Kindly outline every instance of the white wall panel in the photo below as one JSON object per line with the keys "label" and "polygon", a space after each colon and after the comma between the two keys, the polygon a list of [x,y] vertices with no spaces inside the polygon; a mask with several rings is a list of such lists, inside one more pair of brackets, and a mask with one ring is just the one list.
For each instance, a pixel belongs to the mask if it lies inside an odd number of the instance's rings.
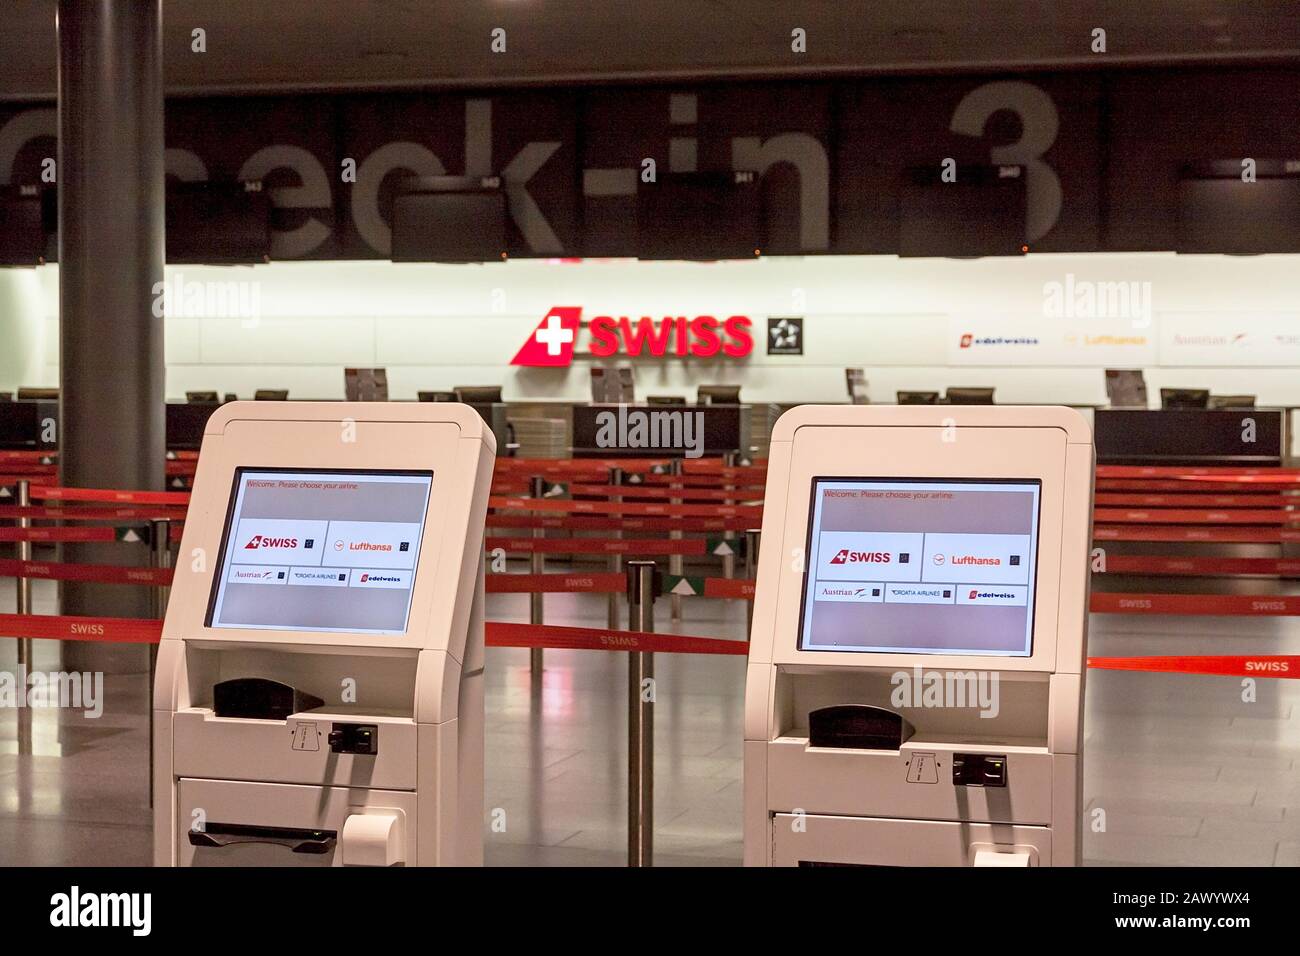
{"label": "white wall panel", "polygon": [[[720,263],[519,260],[476,266],[358,262],[289,262],[251,268],[181,267],[166,270],[169,283],[238,283],[258,304],[255,323],[175,309],[167,317],[168,394],[211,388],[247,396],[257,387],[289,387],[294,397],[342,397],[344,365],[385,365],[394,398],[460,384],[502,384],[508,398],[584,399],[592,359],[579,353],[571,369],[513,369],[507,364],[551,306],[580,305],[584,316],[750,315],[756,352],[748,359],[633,359],[639,393],[693,394],[700,382],[739,382],[748,401],[843,401],[845,366],[864,367],[872,401],[890,401],[897,389],[943,389],[950,385],[994,386],[1000,401],[1104,403],[1103,368],[1144,367],[1153,401],[1161,385],[1203,386],[1219,393],[1256,393],[1261,403],[1300,404],[1300,256],[1229,257],[1110,253],[968,260],[879,257],[791,257]],[[57,266],[34,271],[42,301],[25,321],[43,327],[35,374],[57,382]],[[767,356],[765,349],[767,316],[803,316],[805,339],[803,356]],[[961,348],[961,336],[970,333],[1034,338],[1037,344]],[[1121,282],[1136,296],[1118,316],[1096,305]],[[1179,334],[1218,335],[1229,344],[1177,344]]]}

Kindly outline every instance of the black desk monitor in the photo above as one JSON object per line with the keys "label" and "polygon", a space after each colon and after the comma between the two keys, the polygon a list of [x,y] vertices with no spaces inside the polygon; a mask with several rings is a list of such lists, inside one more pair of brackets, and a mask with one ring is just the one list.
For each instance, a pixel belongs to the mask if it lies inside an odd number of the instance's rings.
{"label": "black desk monitor", "polygon": [[284,401],[288,399],[289,389],[257,389],[254,395],[254,399],[258,401]]}
{"label": "black desk monitor", "polygon": [[995,389],[982,387],[951,387],[946,390],[945,400],[948,404],[957,405],[993,405]]}
{"label": "black desk monitor", "polygon": [[652,405],[686,405],[686,400],[685,396],[662,395],[657,396],[651,395],[646,398],[647,404]]}
{"label": "black desk monitor", "polygon": [[1206,409],[1209,405],[1209,390],[1194,388],[1161,388],[1161,408],[1166,409],[1177,409],[1181,408],[1200,409]]}
{"label": "black desk monitor", "polygon": [[166,447],[170,450],[198,450],[202,443],[204,431],[209,417],[222,405],[216,398],[216,392],[206,393],[186,393],[188,394],[210,394],[213,398],[203,401],[190,399],[185,402],[167,402],[165,409],[165,431]]}
{"label": "black desk monitor", "polygon": [[192,403],[215,403],[219,401],[219,396],[217,391],[186,391],[186,401]]}
{"label": "black desk monitor", "polygon": [[59,397],[59,389],[47,387],[18,387],[16,396],[18,400],[39,400],[56,401]]}
{"label": "black desk monitor", "polygon": [[934,391],[900,390],[896,392],[897,403],[901,405],[934,405],[939,404],[939,393]]}
{"label": "black desk monitor", "polygon": [[1207,406],[1211,409],[1245,409],[1254,408],[1256,404],[1256,395],[1210,395]]}
{"label": "black desk monitor", "polygon": [[741,385],[699,385],[697,393],[697,400],[699,404],[725,404],[729,405],[740,404],[740,395]]}
{"label": "black desk monitor", "polygon": [[453,402],[457,401],[457,396],[455,392],[443,390],[421,390],[416,393],[419,402]]}
{"label": "black desk monitor", "polygon": [[503,401],[502,392],[502,386],[454,386],[453,390],[457,401],[469,404],[484,404],[499,403]]}

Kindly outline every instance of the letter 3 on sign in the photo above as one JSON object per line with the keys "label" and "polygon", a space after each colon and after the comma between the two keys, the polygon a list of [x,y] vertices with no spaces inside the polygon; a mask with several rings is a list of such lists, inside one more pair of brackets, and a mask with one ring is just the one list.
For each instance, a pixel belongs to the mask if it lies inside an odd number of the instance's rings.
{"label": "letter 3 on sign", "polygon": [[1023,133],[1017,142],[991,147],[990,158],[993,163],[1024,165],[1027,172],[1027,208],[1026,239],[1032,242],[1047,234],[1057,223],[1062,205],[1062,189],[1056,171],[1040,158],[1054,144],[1059,128],[1059,116],[1053,101],[1047,93],[1033,84],[1017,81],[999,81],[982,85],[968,93],[957,106],[950,125],[951,131],[974,137],[982,137],[987,120],[995,113],[1004,109],[1017,113]]}

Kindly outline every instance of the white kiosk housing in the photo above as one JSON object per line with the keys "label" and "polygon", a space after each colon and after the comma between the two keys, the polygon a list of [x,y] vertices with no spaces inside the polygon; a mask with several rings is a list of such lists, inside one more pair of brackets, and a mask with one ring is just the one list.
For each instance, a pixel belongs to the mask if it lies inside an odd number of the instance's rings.
{"label": "white kiosk housing", "polygon": [[1080,859],[1083,701],[1093,475],[1092,433],[1082,416],[1068,408],[1011,406],[800,406],[779,418],[771,442],[745,701],[744,837],[746,865],[1077,865]]}
{"label": "white kiosk housing", "polygon": [[155,863],[159,865],[474,865],[482,863],[484,595],[483,530],[495,453],[494,437],[477,413],[465,405],[446,403],[307,403],[235,402],[218,409],[207,423],[157,658],[155,689]]}

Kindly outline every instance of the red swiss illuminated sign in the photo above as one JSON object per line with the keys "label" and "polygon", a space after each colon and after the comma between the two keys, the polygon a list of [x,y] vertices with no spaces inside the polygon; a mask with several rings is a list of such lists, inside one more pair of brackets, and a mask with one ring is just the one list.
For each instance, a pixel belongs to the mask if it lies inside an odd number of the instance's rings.
{"label": "red swiss illuminated sign", "polygon": [[[734,315],[723,318],[707,315],[690,316],[638,317],[597,315],[588,322],[587,351],[598,359],[622,354],[631,357],[686,357],[707,358],[721,355],[730,358],[749,356],[753,352],[752,321],[748,316]],[[551,308],[511,361],[515,366],[562,367],[572,364],[581,322],[581,306]]]}

